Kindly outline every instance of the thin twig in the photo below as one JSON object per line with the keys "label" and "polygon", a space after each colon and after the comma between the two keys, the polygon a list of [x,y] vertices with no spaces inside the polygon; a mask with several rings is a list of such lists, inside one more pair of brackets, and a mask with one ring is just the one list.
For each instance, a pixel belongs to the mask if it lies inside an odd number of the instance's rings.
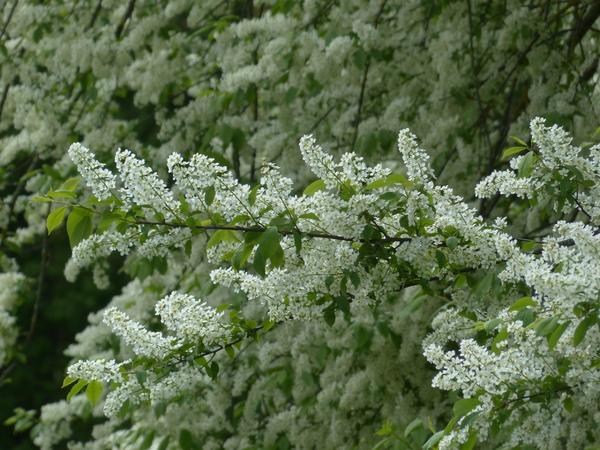
{"label": "thin twig", "polygon": [[125,12],[115,32],[115,36],[118,40],[120,38],[123,32],[127,22],[133,13],[135,5],[135,0],[130,0],[128,4]]}
{"label": "thin twig", "polygon": [[7,83],[3,91],[2,96],[0,99],[0,120],[2,115],[3,110],[8,94],[10,88],[10,84]]}
{"label": "thin twig", "polygon": [[101,10],[102,4],[102,0],[98,0],[98,1],[95,8],[87,28],[92,28],[94,25],[98,17]]}
{"label": "thin twig", "polygon": [[0,39],[2,39],[3,38],[5,34],[9,24],[11,21],[16,10],[16,8],[18,4],[18,0],[15,0],[7,18],[1,31],[0,32]]}
{"label": "thin twig", "polygon": [[[133,222],[133,224],[140,225],[165,226],[175,228],[191,228],[203,230],[221,230],[247,232],[265,232],[268,228],[255,226],[254,227],[242,226],[218,225],[196,225],[190,226],[186,224],[141,220]],[[299,232],[304,236],[314,238],[321,238],[349,242],[376,243],[403,242],[408,242],[410,238],[402,238],[392,237],[380,239],[371,239],[355,238],[331,234],[314,232]],[[295,234],[293,230],[278,230],[279,234],[286,236]]]}

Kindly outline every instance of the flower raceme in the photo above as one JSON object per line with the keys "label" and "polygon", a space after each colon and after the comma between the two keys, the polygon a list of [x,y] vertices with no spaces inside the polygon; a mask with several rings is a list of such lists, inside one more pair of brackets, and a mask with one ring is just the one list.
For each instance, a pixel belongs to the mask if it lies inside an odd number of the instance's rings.
{"label": "flower raceme", "polygon": [[[506,220],[498,218],[491,225],[448,187],[436,185],[428,156],[407,129],[399,132],[398,146],[408,177],[379,166],[369,167],[361,157],[349,152],[337,162],[308,135],[300,139],[300,151],[307,166],[318,178],[299,195],[275,165],[264,165],[259,185],[248,186],[207,156],[195,153],[188,161],[176,153],[168,158],[167,168],[173,179],[172,188],[130,151],[116,152],[116,174],[111,173],[80,143],[68,150],[92,195],[60,205],[87,217],[93,225],[78,239],[66,271],[70,278],[116,251],[133,261],[139,277],[164,272],[165,258],[177,254],[184,258],[199,248],[205,249],[212,283],[232,290],[266,311],[260,321],[245,319],[239,307],[227,303],[214,307],[177,287],[155,305],[156,316],[141,324],[114,307],[105,311],[104,320],[130,352],[129,360],[78,361],[68,370],[75,394],[87,385],[93,399],[98,382],[113,385],[104,403],[105,414],[114,415],[127,405],[153,405],[177,396],[184,383],[218,375],[217,354],[222,350],[234,355],[244,340],[259,337],[275,326],[293,320],[350,321],[405,292],[407,298],[416,291],[444,302],[431,321],[432,332],[423,340],[423,356],[438,369],[432,386],[461,393],[448,426],[429,437],[429,446],[450,449],[498,439],[517,445],[578,448],[598,438],[595,408],[600,397],[599,339],[600,257],[598,236],[600,173],[597,145],[586,152],[573,145],[564,131],[536,118],[531,123],[532,143],[523,147],[529,153],[512,159],[509,170],[492,174],[475,189],[479,197],[501,194],[553,205],[558,215],[569,211],[573,221],[554,220],[550,234],[524,247],[507,230]],[[418,295],[407,307],[419,309],[423,297]],[[78,229],[68,221],[69,234]]]}

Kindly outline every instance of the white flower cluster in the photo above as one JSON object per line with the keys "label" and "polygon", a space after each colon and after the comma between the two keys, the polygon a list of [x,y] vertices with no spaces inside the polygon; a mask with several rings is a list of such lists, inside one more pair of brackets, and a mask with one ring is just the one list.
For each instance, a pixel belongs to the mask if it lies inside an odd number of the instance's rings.
{"label": "white flower cluster", "polygon": [[70,281],[74,281],[81,270],[91,265],[94,261],[107,256],[116,251],[123,255],[127,254],[133,242],[132,240],[135,233],[129,231],[123,234],[116,232],[109,231],[101,234],[95,234],[82,241],[73,248],[72,255],[65,267],[65,277]]}
{"label": "white flower cluster", "polygon": [[165,337],[162,333],[147,330],[139,323],[130,319],[126,314],[116,308],[112,307],[105,311],[104,316],[104,323],[111,328],[116,334],[122,338],[125,343],[131,347],[136,355],[143,356],[160,360],[166,359],[168,355],[176,350],[180,344],[178,340],[174,338]]}
{"label": "white flower cluster", "polygon": [[177,214],[175,213],[179,208],[179,202],[173,198],[172,193],[167,188],[165,184],[152,169],[146,166],[143,161],[136,157],[131,151],[119,149],[115,155],[115,159],[116,167],[119,173],[119,178],[122,180],[123,186],[120,191],[123,199],[127,205],[134,204],[162,214],[167,218],[171,218]]}
{"label": "white flower cluster", "polygon": [[105,168],[105,165],[97,161],[93,154],[84,146],[80,143],[73,143],[68,150],[68,154],[70,158],[76,166],[78,171],[95,196],[100,200],[108,199],[112,194],[112,190],[116,188],[116,177],[109,170]]}
{"label": "white flower cluster", "polygon": [[[433,322],[435,331],[423,341],[425,356],[438,370],[433,387],[460,392],[466,398],[477,400],[477,416],[467,427],[457,420],[457,427],[449,430],[439,445],[449,449],[468,440],[473,429],[483,441],[490,433],[489,423],[498,416],[497,402],[514,403],[514,415],[526,416],[536,410],[520,400],[531,395],[551,395],[550,403],[559,401],[554,389],[569,389],[571,397],[587,404],[596,393],[588,387],[595,382],[598,330],[589,330],[581,348],[570,344],[580,327],[597,319],[590,307],[600,295],[600,285],[589,278],[600,279],[599,240],[593,228],[579,223],[557,222],[553,235],[546,238],[539,253],[523,252],[512,237],[499,229],[506,227],[506,220],[497,219],[494,226],[487,225],[462,199],[446,187],[435,186],[427,155],[418,146],[415,137],[405,130],[399,134],[398,147],[407,168],[409,181],[379,167],[370,170],[355,154],[344,154],[338,164],[321,150],[310,136],[301,139],[301,151],[314,173],[323,177],[325,186],[301,196],[293,195],[291,180],[281,176],[276,165],[265,165],[260,186],[252,192],[211,160],[200,155],[187,162],[177,154],[169,158],[169,169],[174,176],[177,189],[196,210],[186,214],[200,214],[202,221],[217,229],[209,242],[209,260],[222,266],[209,271],[212,282],[244,293],[248,300],[266,305],[270,321],[282,323],[292,319],[310,319],[323,315],[334,321],[337,311],[362,315],[365,307],[379,304],[414,280],[454,280],[458,273],[465,278],[463,285],[451,284],[447,290],[455,305],[440,312]],[[112,306],[105,313],[105,322],[133,350],[134,356],[166,361],[178,355],[188,357],[186,345],[206,344],[226,347],[233,335],[231,325],[223,322],[223,314],[189,294],[173,292],[158,302],[155,311],[170,336],[150,330]],[[152,373],[143,387],[137,379],[122,380],[106,400],[105,412],[112,416],[128,400],[139,403],[158,396],[151,391],[161,377]],[[160,230],[169,223],[158,223],[144,239],[132,234],[124,253],[159,238],[171,247],[176,243]],[[551,439],[546,436],[528,439],[516,423],[513,438],[522,443],[538,445]],[[511,306],[519,285],[525,285],[533,294],[522,301],[527,308]],[[548,133],[541,145],[558,146],[566,138],[561,133]],[[128,183],[135,183],[135,176],[155,180],[156,175],[146,171],[130,171]],[[146,196],[128,196],[131,206],[145,206]],[[483,270],[483,276],[468,283],[465,274],[475,270]],[[557,387],[538,394],[545,380],[554,380]],[[258,233],[258,241],[250,241],[236,229]],[[226,217],[233,225],[213,223],[215,217]],[[377,249],[387,249],[386,258],[369,254]],[[563,370],[559,366],[566,357],[572,359],[570,368]],[[365,378],[356,378],[350,384],[365,385]],[[458,351],[445,350],[449,343],[457,345]],[[460,308],[472,309],[473,315],[465,315]],[[175,379],[188,379],[190,375],[174,375]],[[341,404],[355,404],[357,400],[345,400]],[[492,297],[476,306],[474,301]],[[488,179],[490,187],[499,176]],[[519,188],[511,187],[506,192],[515,193]],[[486,338],[476,337],[484,329]]]}
{"label": "white flower cluster", "polygon": [[538,202],[543,204],[550,202],[559,213],[569,213],[574,209],[588,217],[596,224],[600,223],[600,204],[597,199],[600,192],[600,161],[597,156],[600,149],[600,144],[586,149],[572,145],[572,137],[563,129],[557,125],[547,126],[545,119],[537,117],[530,121],[532,149],[528,154],[510,159],[510,170],[495,171],[479,182],[475,190],[476,197],[488,198],[498,193],[502,195],[514,195],[521,198],[535,198]]}
{"label": "white flower cluster", "polygon": [[18,332],[16,325],[16,318],[14,314],[20,295],[23,286],[26,279],[24,275],[18,272],[7,272],[5,273],[0,273],[0,367],[2,367],[8,359],[17,338]]}
{"label": "white flower cluster", "polygon": [[[568,3],[563,12],[528,21],[539,5],[510,0],[489,6],[490,2],[437,2],[435,8],[418,0],[377,2],[258,2],[246,10],[240,2],[172,0],[158,6],[156,2],[42,2],[22,0],[2,8],[0,159],[2,186],[11,186],[21,174],[21,162],[39,156],[47,167],[32,178],[41,192],[47,190],[56,174],[68,172],[62,153],[76,135],[101,153],[120,146],[148,149],[151,167],[161,165],[173,148],[205,152],[208,140],[222,142],[211,150],[230,160],[238,179],[256,181],[257,160],[275,161],[301,185],[308,176],[297,155],[287,151],[303,133],[315,133],[332,153],[351,146],[368,155],[386,159],[396,130],[409,123],[424,139],[441,179],[454,181],[462,196],[482,173],[501,135],[524,135],[531,111],[557,111],[573,124],[579,139],[598,125],[597,27],[579,27],[594,2]],[[464,309],[490,321],[523,293],[523,270],[530,271],[544,295],[531,292],[537,319],[545,320],[558,311],[571,321],[554,350],[587,362],[594,347],[597,326],[590,327],[578,348],[571,345],[575,329],[589,316],[590,300],[584,274],[595,274],[595,262],[585,249],[558,254],[566,233],[543,247],[549,251],[523,258],[518,243],[472,219],[476,215],[447,192],[377,188],[343,200],[323,190],[300,202],[291,195],[278,202],[276,181],[258,189],[268,191],[249,206],[247,186],[229,190],[201,171],[184,189],[192,211],[215,211],[216,220],[255,215],[265,225],[287,209],[296,214],[299,231],[338,234],[356,242],[331,247],[317,238],[303,239],[300,256],[308,266],[323,258],[320,275],[303,267],[290,235],[280,241],[286,265],[267,260],[265,279],[251,272],[254,253],[240,252],[242,233],[226,234],[227,240],[210,248],[211,255],[227,266],[234,257],[247,286],[275,294],[269,299],[256,290],[255,297],[283,317],[305,314],[314,302],[278,297],[286,291],[270,284],[295,281],[297,272],[321,293],[338,296],[344,269],[351,268],[358,288],[346,280],[352,303],[387,305],[403,285],[434,278],[433,286],[464,286],[442,292],[463,309],[458,325],[465,325]],[[243,367],[230,366],[238,379],[237,398],[216,387],[205,395],[190,395],[182,405],[171,401],[165,419],[144,407],[96,427],[91,441],[83,443],[53,441],[49,446],[93,449],[145,447],[149,433],[157,433],[151,448],[160,447],[163,436],[175,447],[180,430],[190,430],[206,449],[259,447],[346,448],[370,446],[376,426],[387,417],[400,426],[433,403],[432,417],[442,417],[444,401],[427,386],[428,372],[410,372],[421,360],[417,351],[398,364],[397,352],[379,343],[369,357],[358,359],[354,347],[341,343],[366,335],[355,323],[347,334],[329,334],[310,347],[312,336],[275,343],[261,368],[242,355]],[[545,194],[528,217],[543,222],[547,186],[564,192],[566,218],[572,213],[573,196],[598,225],[600,213],[595,179],[574,153],[568,138],[555,129],[545,148],[535,148],[547,161],[546,168],[534,163],[532,176],[497,176],[485,193]],[[589,412],[542,402],[529,415],[512,413],[505,446],[514,446],[535,436],[540,448],[584,448],[594,439]],[[141,324],[151,320],[156,292],[209,290],[208,267],[178,253],[169,255],[165,275],[152,274],[118,307]],[[148,259],[165,255],[166,245],[178,245],[171,230],[153,228],[148,234],[138,228],[128,241]],[[16,230],[12,242],[29,243],[45,231],[37,205],[26,207],[29,187],[18,196],[15,211],[30,225]],[[366,222],[399,240],[395,253],[375,256],[359,249]],[[103,324],[83,336],[75,351],[111,353]],[[511,266],[500,275],[504,290],[499,295],[497,279],[474,295],[470,287],[481,282],[480,271],[494,268],[498,257]],[[584,177],[585,191],[571,190],[568,183],[540,175],[550,166],[559,179],[572,176],[561,161],[577,167]],[[595,400],[593,371],[579,368],[568,373],[584,383],[590,395],[573,397],[577,403]],[[401,352],[421,338],[411,323],[393,329],[403,340]],[[336,176],[368,184],[368,176],[351,161]],[[24,222],[6,214],[15,191],[8,189],[0,214],[0,222],[19,227]],[[412,177],[430,177],[421,157],[406,164]],[[98,198],[111,198],[111,176],[104,183],[88,184]],[[346,378],[358,372],[341,407],[337,408]],[[512,203],[508,211],[513,226],[524,213]],[[363,274],[363,262],[372,258],[387,259]],[[161,208],[161,189],[143,192]],[[211,195],[200,182],[215,187],[214,207],[204,207]],[[590,161],[597,168],[600,146],[589,148]],[[123,263],[128,274],[139,261],[134,254]],[[372,390],[364,389],[363,366],[370,372]],[[285,390],[288,385],[309,395],[292,397]],[[413,152],[414,146],[405,134],[402,147]],[[192,253],[202,247],[203,236],[196,237]],[[362,410],[344,409],[353,404],[368,405]],[[378,329],[378,323],[364,324],[368,332]],[[285,366],[285,358],[304,362]],[[258,226],[252,219],[238,226]],[[332,285],[320,280],[332,275]]]}
{"label": "white flower cluster", "polygon": [[174,333],[178,337],[192,343],[196,343],[201,341],[208,345],[216,343],[226,342],[230,338],[231,334],[230,328],[223,321],[223,313],[217,311],[205,302],[198,300],[191,295],[177,292],[172,292],[156,304],[156,314],[160,317],[166,328]]}

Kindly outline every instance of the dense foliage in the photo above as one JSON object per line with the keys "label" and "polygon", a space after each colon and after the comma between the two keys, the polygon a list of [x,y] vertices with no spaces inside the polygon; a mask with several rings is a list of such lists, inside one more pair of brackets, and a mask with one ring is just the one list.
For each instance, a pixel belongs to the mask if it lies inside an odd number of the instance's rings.
{"label": "dense foliage", "polygon": [[283,1],[15,1],[0,5],[0,194],[0,382],[2,415],[21,437],[6,437],[6,446],[85,449],[122,448],[400,448],[596,448],[600,405],[599,305],[600,145],[596,144],[600,95],[598,30],[600,6],[596,1]]}

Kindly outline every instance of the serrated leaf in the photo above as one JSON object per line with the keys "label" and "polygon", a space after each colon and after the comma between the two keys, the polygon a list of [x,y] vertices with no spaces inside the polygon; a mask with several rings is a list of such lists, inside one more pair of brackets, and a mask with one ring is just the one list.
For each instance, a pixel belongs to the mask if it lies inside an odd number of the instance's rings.
{"label": "serrated leaf", "polygon": [[414,431],[418,429],[423,427],[423,423],[421,419],[420,418],[416,418],[406,427],[404,432],[404,436],[407,437]]}
{"label": "serrated leaf", "polygon": [[526,148],[528,147],[527,143],[521,139],[515,136],[510,136],[511,139],[521,146],[522,146]]}
{"label": "serrated leaf", "polygon": [[194,450],[197,448],[196,447],[193,436],[190,431],[186,429],[182,429],[179,434],[179,447],[183,450]]}
{"label": "serrated leaf", "polygon": [[57,191],[49,191],[47,194],[48,197],[52,199],[73,199],[77,196],[74,192],[70,191],[64,191],[61,190]]}
{"label": "serrated leaf", "polygon": [[560,338],[564,332],[568,327],[571,321],[567,321],[567,322],[560,324],[548,337],[548,345],[550,350],[554,350]]}
{"label": "serrated leaf", "polygon": [[94,406],[97,404],[101,397],[103,390],[103,385],[100,381],[92,380],[88,385],[86,389],[86,395],[91,405]]}
{"label": "serrated leaf", "polygon": [[588,315],[584,320],[582,320],[576,328],[573,337],[573,345],[578,346],[583,340],[589,328],[596,322],[596,318],[592,315]]}
{"label": "serrated leaf", "polygon": [[445,434],[443,430],[441,430],[432,435],[423,445],[423,450],[428,450],[432,448],[441,441]]}
{"label": "serrated leaf", "polygon": [[527,150],[527,147],[523,146],[515,146],[513,147],[505,148],[502,154],[502,160],[505,160],[509,158],[526,150]]}
{"label": "serrated leaf", "polygon": [[319,179],[311,183],[304,189],[303,194],[305,196],[311,196],[315,194],[317,192],[321,190],[325,189],[325,183],[323,180]]}
{"label": "serrated leaf", "polygon": [[446,246],[451,250],[455,249],[459,244],[459,240],[458,238],[454,236],[451,236],[446,239]]}
{"label": "serrated leaf", "polygon": [[77,381],[77,378],[69,377],[71,376],[66,376],[63,381],[61,388],[64,388],[72,384]]}
{"label": "serrated leaf", "polygon": [[253,265],[254,269],[260,276],[264,277],[266,273],[265,274],[266,264],[267,259],[265,256],[263,252],[260,248],[257,248],[254,255],[253,261]]}
{"label": "serrated leaf", "polygon": [[52,199],[46,196],[33,196],[30,201],[36,203],[49,203],[53,201]]}
{"label": "serrated leaf", "polygon": [[79,207],[75,207],[68,216],[67,221],[67,231],[71,247],[75,247],[80,242],[91,234],[92,230],[92,223],[88,211]]}
{"label": "serrated leaf", "polygon": [[74,396],[78,394],[88,383],[88,382],[84,380],[80,380],[72,387],[67,395],[67,401],[71,400]]}
{"label": "serrated leaf", "polygon": [[559,317],[555,316],[554,317],[546,318],[541,321],[538,325],[536,329],[536,334],[539,336],[547,336],[551,334],[555,330],[558,325]]}
{"label": "serrated leaf", "polygon": [[313,213],[306,213],[300,215],[299,218],[317,220],[319,220],[319,216]]}
{"label": "serrated leaf", "polygon": [[167,450],[169,444],[170,436],[165,436],[162,440],[157,448],[157,450]]}
{"label": "serrated leaf", "polygon": [[65,206],[53,209],[48,215],[46,222],[47,229],[49,234],[58,227],[62,224],[63,220],[68,208]]}
{"label": "serrated leaf", "polygon": [[204,196],[204,198],[206,203],[208,206],[212,205],[216,192],[214,186],[210,185],[205,189]]}
{"label": "serrated leaf", "polygon": [[208,241],[206,245],[207,249],[217,245],[222,242],[226,241],[233,242],[239,242],[239,240],[235,234],[232,230],[216,230],[212,235]]}
{"label": "serrated leaf", "polygon": [[400,184],[406,188],[412,187],[412,183],[404,176],[400,174],[393,173],[382,179],[377,180],[370,183],[363,187],[364,190],[371,190],[389,186],[393,185]]}
{"label": "serrated leaf", "polygon": [[284,254],[280,244],[281,236],[275,227],[270,227],[262,233],[258,242],[258,246],[254,258],[254,268],[261,276],[265,276],[265,271],[266,261],[270,259],[274,267],[279,267],[283,266],[284,260]]}
{"label": "serrated leaf", "polygon": [[530,151],[523,157],[519,164],[518,171],[518,177],[529,177],[533,172],[534,167],[538,159],[534,152]]}
{"label": "serrated leaf", "polygon": [[458,289],[460,289],[466,286],[467,286],[467,277],[463,274],[459,274],[456,278],[454,283],[454,287]]}
{"label": "serrated leaf", "polygon": [[382,437],[391,435],[393,432],[393,428],[390,422],[389,421],[385,421],[381,428],[375,433],[377,436],[381,436]]}
{"label": "serrated leaf", "polygon": [[80,181],[80,177],[73,177],[68,179],[63,183],[62,184],[59,189],[61,191],[66,191],[71,192],[76,190],[79,185]]}
{"label": "serrated leaf", "polygon": [[453,408],[454,417],[459,418],[463,417],[470,412],[481,403],[478,398],[472,397],[474,398],[467,398],[458,400],[454,405]]}
{"label": "serrated leaf", "polygon": [[146,450],[150,448],[154,440],[155,432],[155,430],[150,430],[145,433],[145,436],[138,450]]}
{"label": "serrated leaf", "polygon": [[509,311],[512,312],[517,312],[528,306],[532,306],[537,304],[536,303],[531,297],[527,296],[521,298],[516,301],[509,307]]}

